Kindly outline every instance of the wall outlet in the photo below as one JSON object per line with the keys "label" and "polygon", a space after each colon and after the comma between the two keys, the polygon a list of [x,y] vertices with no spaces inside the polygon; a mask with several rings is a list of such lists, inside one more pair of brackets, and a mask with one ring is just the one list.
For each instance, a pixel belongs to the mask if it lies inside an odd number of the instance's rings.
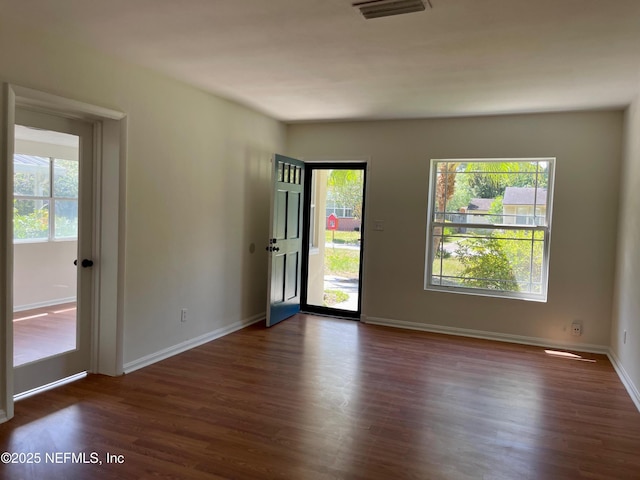
{"label": "wall outlet", "polygon": [[182,308],[181,311],[180,320],[182,323],[186,323],[187,319],[187,310],[186,308]]}
{"label": "wall outlet", "polygon": [[384,231],[384,221],[382,220],[374,220],[374,230],[377,231]]}
{"label": "wall outlet", "polygon": [[582,333],[582,326],[580,323],[576,322],[574,322],[573,324],[572,322],[571,334],[574,336],[580,336]]}

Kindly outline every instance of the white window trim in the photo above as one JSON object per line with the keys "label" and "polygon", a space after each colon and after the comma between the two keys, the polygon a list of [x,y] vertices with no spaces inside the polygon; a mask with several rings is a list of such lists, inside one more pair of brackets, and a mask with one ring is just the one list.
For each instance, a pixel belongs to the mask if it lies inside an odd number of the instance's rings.
{"label": "white window trim", "polygon": [[[426,233],[424,290],[429,291],[461,294],[488,297],[525,300],[546,303],[548,294],[549,266],[553,203],[553,194],[555,183],[555,157],[517,158],[474,158],[430,159],[430,172],[427,196],[427,224]],[[432,261],[433,237],[432,233],[436,222],[433,221],[434,205],[434,197],[436,189],[437,173],[436,168],[438,162],[462,163],[479,162],[549,162],[549,166],[546,208],[545,216],[547,221],[545,226],[501,225],[505,230],[511,230],[544,231],[542,275],[542,292],[538,294],[526,292],[516,292],[468,287],[435,285],[431,283],[433,262]],[[478,228],[487,229],[487,224],[475,224],[469,223],[461,224],[449,223],[448,226],[463,226],[469,228]]]}

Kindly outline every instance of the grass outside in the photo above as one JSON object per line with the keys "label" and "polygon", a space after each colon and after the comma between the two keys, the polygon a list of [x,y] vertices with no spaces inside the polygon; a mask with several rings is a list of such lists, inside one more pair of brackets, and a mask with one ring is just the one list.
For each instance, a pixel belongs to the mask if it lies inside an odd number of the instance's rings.
{"label": "grass outside", "polygon": [[330,275],[348,278],[358,278],[359,274],[360,254],[360,250],[351,250],[328,247],[325,250],[325,275]]}
{"label": "grass outside", "polygon": [[325,233],[325,240],[327,243],[344,244],[355,245],[359,245],[359,241],[361,236],[360,232],[354,231],[331,231],[327,230]]}
{"label": "grass outside", "polygon": [[324,306],[330,307],[336,304],[341,303],[348,300],[349,296],[347,293],[337,290],[325,290],[323,300],[324,298]]}
{"label": "grass outside", "polygon": [[[460,276],[465,268],[463,266],[456,257],[450,257],[442,259],[442,274],[446,276]],[[432,272],[435,274],[440,274],[440,257],[434,259]]]}
{"label": "grass outside", "polygon": [[[331,276],[354,279],[359,277],[360,255],[360,249],[350,248],[343,248],[332,246],[326,246],[324,250],[324,276]],[[360,232],[327,231],[325,238],[327,244],[334,242],[334,245],[341,245],[359,246]],[[324,291],[324,306],[330,307],[343,302],[349,299],[349,294],[339,290],[329,289]]]}

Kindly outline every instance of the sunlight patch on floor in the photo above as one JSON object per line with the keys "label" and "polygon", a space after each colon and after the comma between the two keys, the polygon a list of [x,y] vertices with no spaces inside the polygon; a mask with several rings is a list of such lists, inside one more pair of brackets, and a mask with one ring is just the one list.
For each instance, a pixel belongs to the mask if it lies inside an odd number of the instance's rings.
{"label": "sunlight patch on floor", "polygon": [[20,321],[37,318],[44,317],[50,315],[47,313],[41,313],[43,314],[38,314],[24,317],[18,318],[14,318],[14,322]]}
{"label": "sunlight patch on floor", "polygon": [[572,353],[564,351],[552,350],[545,350],[546,355],[547,354],[555,357],[588,362],[596,363],[596,360],[592,359],[587,359],[577,354]]}

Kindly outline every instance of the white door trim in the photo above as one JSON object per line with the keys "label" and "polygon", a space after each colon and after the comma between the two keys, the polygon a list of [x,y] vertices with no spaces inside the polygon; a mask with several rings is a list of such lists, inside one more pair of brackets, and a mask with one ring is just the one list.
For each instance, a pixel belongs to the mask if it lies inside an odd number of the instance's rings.
{"label": "white door trim", "polygon": [[0,331],[4,337],[0,345],[0,423],[13,417],[13,327],[12,323],[13,315],[13,284],[13,246],[12,229],[9,220],[13,216],[12,202],[9,195],[13,193],[13,162],[8,160],[13,158],[15,102],[15,94],[12,88],[7,84],[3,84],[0,99],[0,244],[0,272],[4,272],[0,278],[0,304],[5,306],[0,311]]}
{"label": "white door trim", "polygon": [[20,106],[34,107],[85,120],[95,120],[99,121],[107,119],[112,120],[121,120],[127,117],[125,113],[74,100],[40,91],[16,85],[9,84],[9,88],[15,93],[16,103]]}
{"label": "white door trim", "polygon": [[0,343],[0,423],[13,417],[13,298],[12,289],[13,273],[12,204],[14,115],[16,106],[35,109],[92,122],[96,127],[94,177],[95,200],[94,251],[99,267],[96,273],[94,299],[92,310],[92,327],[93,333],[90,371],[110,375],[120,375],[123,371],[123,334],[125,227],[125,204],[126,198],[125,183],[127,117],[124,113],[11,84],[3,83],[0,98],[0,270],[6,273],[0,279],[0,299],[5,307],[0,310],[0,332],[4,334],[4,341]]}

